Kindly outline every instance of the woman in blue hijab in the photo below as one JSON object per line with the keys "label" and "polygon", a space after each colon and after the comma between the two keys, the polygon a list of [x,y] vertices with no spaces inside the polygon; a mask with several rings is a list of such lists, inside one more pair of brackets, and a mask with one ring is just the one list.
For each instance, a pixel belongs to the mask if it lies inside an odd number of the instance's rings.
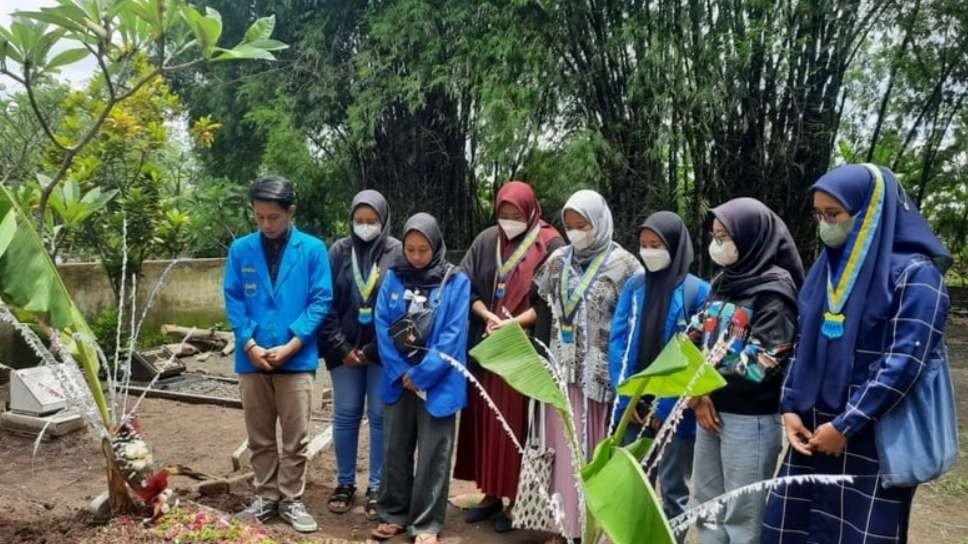
{"label": "woman in blue hijab", "polygon": [[762,533],[763,543],[840,542],[906,542],[909,515],[915,487],[885,487],[875,433],[876,421],[903,402],[925,367],[944,355],[942,338],[949,301],[942,275],[952,260],[888,169],[871,165],[843,165],[822,176],[811,189],[823,247],[799,294],[799,343],[782,391],[781,406],[790,449],[778,476],[817,475],[851,475],[854,482],[834,484],[805,483],[777,486],[770,495]]}

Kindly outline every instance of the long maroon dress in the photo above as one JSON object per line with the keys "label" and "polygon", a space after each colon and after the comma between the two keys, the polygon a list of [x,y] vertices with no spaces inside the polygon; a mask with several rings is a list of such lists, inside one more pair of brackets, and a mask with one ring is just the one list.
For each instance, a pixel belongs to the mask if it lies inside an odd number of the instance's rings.
{"label": "long maroon dress", "polygon": [[[516,316],[530,309],[533,274],[552,251],[563,244],[560,234],[550,225],[541,220],[540,207],[530,187],[522,182],[509,182],[499,191],[495,210],[505,201],[516,207],[529,220],[527,232],[509,241],[498,226],[491,226],[478,235],[462,262],[462,267],[472,281],[472,303],[479,299],[493,312],[503,318],[508,312]],[[473,385],[468,384],[468,406],[461,412],[454,478],[472,481],[487,495],[515,499],[521,463],[521,456],[501,424]],[[484,369],[469,357],[470,369],[504,416],[519,442],[523,444],[527,433],[527,415],[528,399],[515,391],[500,377]],[[502,259],[507,260],[532,228],[540,228],[538,237],[518,266],[505,282],[505,295],[499,299],[496,295],[498,281],[497,244],[501,244]],[[472,312],[468,349],[482,339],[486,324]]]}

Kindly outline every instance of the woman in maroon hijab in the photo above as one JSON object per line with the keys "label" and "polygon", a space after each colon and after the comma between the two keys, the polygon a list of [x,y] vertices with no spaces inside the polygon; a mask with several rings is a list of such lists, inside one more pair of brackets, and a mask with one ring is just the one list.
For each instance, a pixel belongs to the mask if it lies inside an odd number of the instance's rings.
{"label": "woman in maroon hijab", "polygon": [[[513,319],[527,329],[537,325],[539,312],[533,305],[544,304],[539,297],[532,298],[533,275],[549,254],[565,243],[556,229],[541,218],[541,209],[533,190],[528,184],[518,181],[510,181],[499,190],[496,201],[497,225],[489,227],[476,237],[461,265],[471,280],[471,321],[469,335],[469,349],[490,332]],[[469,402],[461,417],[454,478],[474,481],[486,496],[483,502],[465,513],[466,522],[473,523],[501,514],[495,522],[495,531],[504,532],[512,529],[510,520],[503,508],[503,498],[508,498],[513,505],[517,489],[521,458],[510,438],[477,392],[469,391]],[[503,379],[469,360],[469,366],[505,417],[522,444],[526,438],[528,400],[505,383]]]}

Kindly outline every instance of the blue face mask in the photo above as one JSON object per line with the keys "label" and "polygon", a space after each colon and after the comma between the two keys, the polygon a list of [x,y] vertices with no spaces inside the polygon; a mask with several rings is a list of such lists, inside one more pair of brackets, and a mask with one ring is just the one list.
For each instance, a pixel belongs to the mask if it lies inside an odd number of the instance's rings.
{"label": "blue face mask", "polygon": [[845,245],[853,229],[855,222],[855,218],[853,215],[849,220],[838,223],[829,223],[823,220],[819,222],[818,230],[820,238],[825,245],[832,248],[839,248]]}

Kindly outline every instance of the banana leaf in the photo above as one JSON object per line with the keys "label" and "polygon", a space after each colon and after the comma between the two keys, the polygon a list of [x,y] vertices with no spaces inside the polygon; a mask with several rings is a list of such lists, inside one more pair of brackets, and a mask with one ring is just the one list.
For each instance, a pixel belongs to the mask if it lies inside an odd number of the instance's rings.
{"label": "banana leaf", "polygon": [[[617,439],[623,436],[630,421],[632,412],[641,397],[648,394],[658,397],[701,396],[725,386],[726,382],[713,368],[705,364],[702,354],[684,334],[678,334],[671,339],[652,363],[646,368],[623,381],[617,388],[619,394],[631,397],[613,435]],[[693,382],[697,372],[701,373]]]}
{"label": "banana leaf", "polygon": [[622,447],[626,450],[636,459],[640,461],[644,458],[650,448],[654,438],[643,436],[634,442]]}
{"label": "banana leaf", "polygon": [[[622,382],[617,389],[620,394],[628,396],[643,395],[652,395],[659,398],[686,396],[699,396],[708,394],[726,385],[725,380],[715,369],[704,363],[703,355],[685,335],[679,333],[670,340],[653,363],[643,370]],[[701,373],[690,388],[690,383],[697,372]]]}
{"label": "banana leaf", "polygon": [[[608,437],[597,446],[592,461],[581,468],[581,478],[587,506],[595,521],[615,544],[633,544],[645,542],[652,544],[674,544],[675,540],[670,526],[661,508],[659,500],[634,454],[627,449],[618,446],[613,437]],[[634,449],[644,451],[648,445],[648,441],[640,441]]]}
{"label": "banana leaf", "polygon": [[39,236],[33,227],[29,217],[19,207],[14,197],[5,186],[0,188],[0,217],[4,217],[0,225],[0,298],[15,311],[18,317],[26,316],[35,323],[43,323],[60,332],[65,347],[78,361],[105,426],[110,428],[110,420],[106,401],[98,377],[99,363],[96,352],[87,344],[73,341],[73,333],[79,333],[93,339],[93,333],[73,301]]}
{"label": "banana leaf", "polygon": [[486,369],[500,376],[513,388],[521,394],[553,406],[560,412],[567,412],[567,401],[522,328],[516,323],[512,323],[495,331],[469,351],[470,355]]}

